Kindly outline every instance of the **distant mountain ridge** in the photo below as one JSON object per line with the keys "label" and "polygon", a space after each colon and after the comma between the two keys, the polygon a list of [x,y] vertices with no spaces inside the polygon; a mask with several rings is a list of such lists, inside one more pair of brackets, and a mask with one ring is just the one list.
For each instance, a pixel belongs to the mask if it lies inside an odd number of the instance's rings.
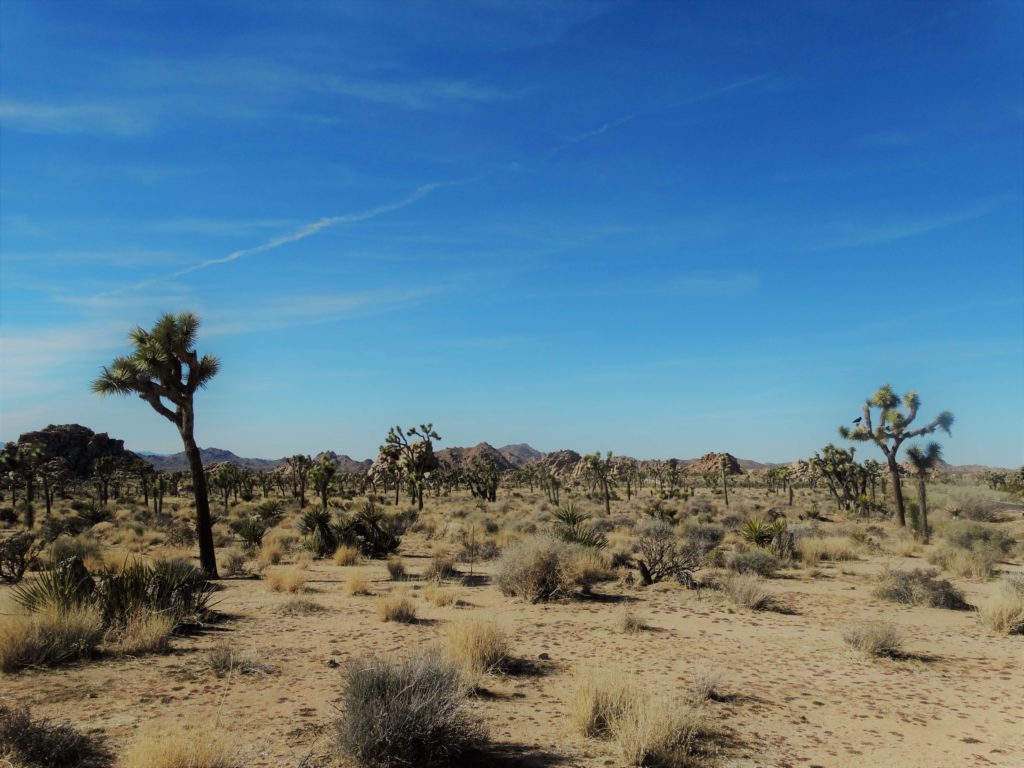
{"label": "distant mountain ridge", "polygon": [[[200,454],[203,465],[208,466],[227,462],[239,467],[256,470],[271,470],[285,463],[285,459],[242,458],[228,450],[216,448],[200,448]],[[152,464],[157,471],[174,471],[189,470],[187,456],[183,451],[172,454],[161,454],[146,452],[138,453]]]}

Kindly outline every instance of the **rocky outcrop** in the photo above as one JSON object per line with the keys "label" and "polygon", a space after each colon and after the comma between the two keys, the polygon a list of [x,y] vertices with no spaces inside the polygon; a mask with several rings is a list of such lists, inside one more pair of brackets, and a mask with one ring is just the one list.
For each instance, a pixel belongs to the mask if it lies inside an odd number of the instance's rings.
{"label": "rocky outcrop", "polygon": [[314,464],[319,462],[323,456],[328,457],[335,466],[338,472],[347,473],[365,473],[371,468],[373,461],[368,459],[364,460],[356,460],[347,455],[340,455],[332,451],[325,451],[313,457]]}
{"label": "rocky outcrop", "polygon": [[544,454],[525,443],[507,445],[497,449],[513,466],[520,467],[526,464],[538,461],[543,458]]}
{"label": "rocky outcrop", "polygon": [[94,462],[101,457],[110,457],[125,465],[138,464],[146,460],[123,447],[125,441],[111,438],[107,433],[96,433],[86,427],[76,424],[50,425],[39,431],[23,433],[19,438],[16,445],[34,444],[42,447],[44,461],[56,458],[63,458],[67,463],[70,471],[74,477],[84,478],[92,475]]}
{"label": "rocky outcrop", "polygon": [[739,462],[735,457],[728,453],[711,452],[706,454],[689,464],[686,468],[687,473],[701,475],[721,471],[723,456],[725,460],[726,470],[727,474],[732,475],[744,474]]}
{"label": "rocky outcrop", "polygon": [[437,457],[442,464],[453,468],[466,467],[479,458],[491,459],[500,471],[504,471],[514,468],[514,464],[504,455],[488,443],[482,442],[471,448],[451,447],[438,452]]}
{"label": "rocky outcrop", "polygon": [[582,458],[577,452],[570,450],[562,450],[546,454],[538,463],[547,467],[559,478],[564,479],[573,477]]}

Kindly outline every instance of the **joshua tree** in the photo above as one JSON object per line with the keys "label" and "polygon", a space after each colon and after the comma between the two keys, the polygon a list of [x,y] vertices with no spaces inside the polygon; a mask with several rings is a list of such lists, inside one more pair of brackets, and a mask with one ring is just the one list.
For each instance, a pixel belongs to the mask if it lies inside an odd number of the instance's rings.
{"label": "joshua tree", "polygon": [[[409,485],[417,502],[418,508],[422,512],[424,489],[431,472],[439,468],[439,462],[434,454],[432,441],[442,439],[433,429],[432,424],[421,424],[419,428],[414,427],[404,431],[400,426],[391,427],[384,445],[380,447],[380,456],[385,463],[396,467]],[[420,438],[415,442],[409,442],[408,437]]]}
{"label": "joshua tree", "polygon": [[321,499],[321,507],[325,513],[328,509],[328,501],[331,485],[336,473],[336,466],[326,454],[321,456],[319,461],[313,464],[307,472],[308,478],[317,492]]}
{"label": "joshua tree", "polygon": [[725,507],[728,508],[729,504],[728,491],[728,482],[727,478],[729,469],[727,455],[723,453],[720,457],[720,466]]}
{"label": "joshua tree", "polygon": [[200,320],[193,313],[163,314],[150,332],[138,326],[128,335],[135,349],[130,355],[117,357],[92,384],[92,390],[99,395],[137,395],[178,428],[189,464],[196,507],[196,527],[201,565],[209,578],[218,578],[207,487],[200,452],[194,436],[195,415],[193,401],[195,391],[206,386],[219,370],[219,360],[211,355],[199,356],[194,347]]}
{"label": "joshua tree", "polygon": [[229,501],[231,494],[235,489],[239,480],[239,471],[237,467],[229,462],[225,462],[220,464],[210,472],[208,480],[209,484],[220,492],[222,496],[224,511],[226,516],[229,509]]}
{"label": "joshua tree", "polygon": [[[863,415],[853,430],[845,426],[839,426],[839,434],[848,440],[874,442],[886,457],[892,488],[892,495],[899,526],[906,527],[906,517],[897,457],[900,446],[907,440],[933,433],[940,429],[951,435],[950,428],[954,421],[954,415],[948,411],[941,412],[933,421],[915,430],[907,429],[916,418],[920,403],[920,397],[914,392],[907,392],[902,398],[893,391],[890,385],[886,384],[879,388],[863,406]],[[879,409],[878,425],[873,427],[872,408]]]}
{"label": "joshua tree", "polygon": [[930,442],[924,450],[918,445],[911,445],[907,451],[907,458],[914,469],[917,482],[918,498],[921,517],[921,532],[925,544],[929,542],[929,531],[927,513],[926,482],[928,473],[932,471],[941,459],[941,445],[936,442]]}
{"label": "joshua tree", "polygon": [[584,474],[592,483],[600,488],[603,497],[606,513],[610,515],[610,499],[611,487],[614,481],[615,468],[612,462],[612,452],[608,451],[604,459],[601,458],[600,452],[585,456],[583,460]]}
{"label": "joshua tree", "polygon": [[55,492],[66,480],[69,474],[69,469],[67,461],[61,457],[56,457],[41,465],[38,470],[38,474],[43,493],[46,512],[47,517],[51,515]]}
{"label": "joshua tree", "polygon": [[307,485],[309,471],[313,465],[312,459],[308,455],[298,454],[287,459],[286,462],[292,473],[293,493],[298,495],[300,499],[300,510],[306,506],[305,492]]}

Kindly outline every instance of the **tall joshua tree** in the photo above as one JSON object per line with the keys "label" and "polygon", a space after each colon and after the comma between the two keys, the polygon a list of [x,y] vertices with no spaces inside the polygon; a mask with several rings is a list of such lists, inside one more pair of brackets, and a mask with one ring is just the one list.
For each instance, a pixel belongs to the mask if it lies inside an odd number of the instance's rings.
{"label": "tall joshua tree", "polygon": [[927,512],[926,479],[928,475],[941,460],[941,445],[936,442],[931,442],[923,449],[918,445],[911,445],[907,451],[907,457],[914,470],[917,483],[918,499],[921,517],[921,533],[925,544],[929,542],[929,532]]}
{"label": "tall joshua tree", "polygon": [[[862,416],[854,430],[844,426],[839,427],[839,434],[846,439],[865,442],[870,441],[875,443],[885,455],[891,482],[893,500],[899,526],[906,527],[906,517],[897,457],[900,446],[907,440],[933,433],[940,429],[951,435],[950,428],[954,421],[953,413],[944,410],[931,422],[917,429],[908,429],[917,416],[920,403],[920,397],[915,392],[908,392],[901,397],[893,391],[889,384],[881,386],[863,406]],[[878,409],[879,413],[877,427],[872,420],[872,409]]]}
{"label": "tall joshua tree", "polygon": [[92,383],[92,391],[100,395],[123,395],[136,394],[177,427],[183,442],[191,473],[196,509],[196,527],[201,565],[209,578],[218,578],[206,479],[199,450],[194,435],[194,414],[193,398],[196,391],[206,386],[219,370],[219,361],[212,355],[199,356],[194,347],[200,322],[193,313],[164,314],[149,331],[138,326],[128,335],[135,349],[130,355],[117,357]]}

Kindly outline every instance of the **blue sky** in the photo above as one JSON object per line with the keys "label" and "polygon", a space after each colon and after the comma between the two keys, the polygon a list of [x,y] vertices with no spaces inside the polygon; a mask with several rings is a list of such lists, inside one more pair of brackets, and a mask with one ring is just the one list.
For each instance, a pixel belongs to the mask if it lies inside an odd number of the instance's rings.
{"label": "blue sky", "polygon": [[433,421],[446,445],[527,441],[541,449],[609,450],[641,457],[689,457],[715,449],[770,462],[804,457],[827,443],[880,383],[921,393],[925,418],[949,408],[958,417],[945,456],[954,463],[1021,464],[1024,454],[1024,4],[1006,2],[620,2],[72,3],[3,1],[0,19],[0,439],[52,423],[77,422],[126,440],[135,450],[180,451],[175,429],[138,400],[95,398],[87,387],[101,365],[127,349],[126,332],[169,311],[193,310],[204,319],[199,348],[222,358],[223,371],[198,399],[198,442],[258,457],[331,449],[361,457],[373,455],[391,425]]}

